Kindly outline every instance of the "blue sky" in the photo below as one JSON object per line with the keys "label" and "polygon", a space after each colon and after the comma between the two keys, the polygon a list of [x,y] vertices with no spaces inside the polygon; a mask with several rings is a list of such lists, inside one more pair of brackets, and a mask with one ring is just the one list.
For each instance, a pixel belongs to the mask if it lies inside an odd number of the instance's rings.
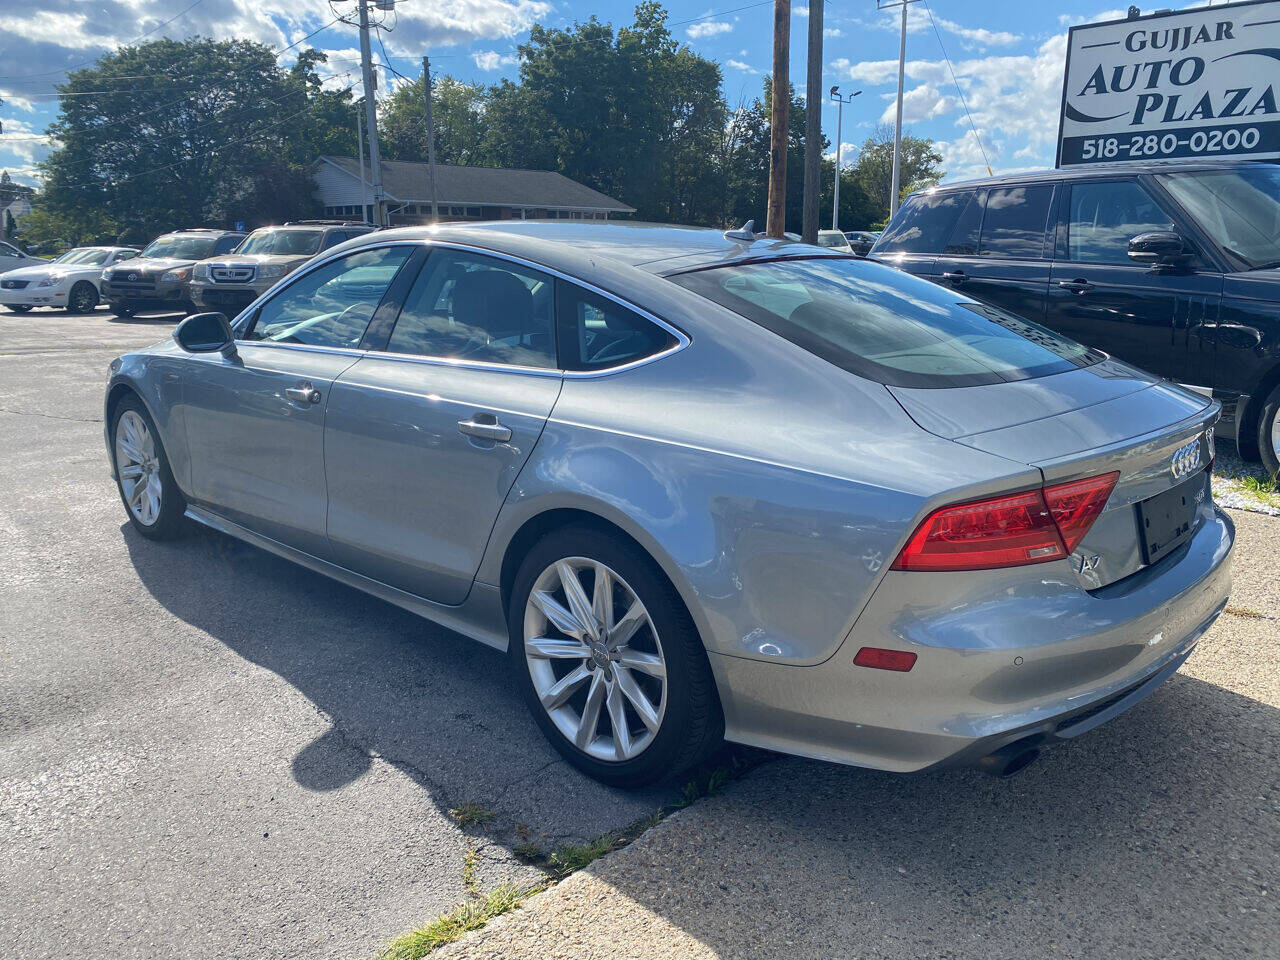
{"label": "blue sky", "polygon": [[[940,142],[949,178],[986,175],[984,152],[997,173],[1052,165],[1068,24],[1123,16],[1121,7],[1071,0],[1052,5],[1013,0],[922,0],[909,6],[905,119],[909,130]],[[247,37],[282,48],[323,27],[306,43],[330,52],[334,83],[348,84],[359,75],[355,30],[342,24],[325,26],[333,17],[328,0],[44,0],[37,6],[22,0],[0,0],[0,166],[24,182],[34,182],[34,165],[50,148],[39,136],[57,111],[53,85],[65,72],[137,37]],[[382,38],[394,67],[416,77],[416,60],[426,51],[436,71],[487,83],[519,75],[515,52],[534,21],[561,27],[593,14],[619,25],[630,21],[634,3],[615,0],[587,4],[564,0],[399,0]],[[893,121],[899,10],[877,10],[876,0],[831,0],[825,7],[823,131],[834,144],[837,112],[824,93],[833,84],[863,93],[845,109],[843,131],[847,160],[877,122]],[[712,0],[708,6],[669,5],[674,35],[722,65],[726,98],[731,108],[754,99],[770,66],[772,1]],[[803,0],[793,0],[791,75],[797,89],[804,89],[808,8]],[[975,138],[943,52],[944,46],[979,134]],[[350,12],[352,0],[334,0],[337,10]]]}

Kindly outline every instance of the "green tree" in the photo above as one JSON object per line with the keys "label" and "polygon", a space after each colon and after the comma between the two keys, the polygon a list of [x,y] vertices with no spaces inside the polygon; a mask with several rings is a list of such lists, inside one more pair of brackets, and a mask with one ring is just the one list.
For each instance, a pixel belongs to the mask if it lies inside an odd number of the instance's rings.
{"label": "green tree", "polygon": [[164,230],[195,225],[227,226],[240,219],[253,226],[309,212],[314,206],[309,166],[321,147],[344,151],[354,143],[337,124],[350,95],[321,90],[315,66],[324,56],[305,50],[291,72],[280,68],[272,49],[252,41],[159,40],[105,54],[92,67],[72,72],[63,86],[59,117],[48,130],[62,145],[42,164],[45,177],[42,205],[65,221],[79,217],[88,225],[100,213],[119,225],[120,237],[141,242]]}
{"label": "green tree", "polygon": [[[880,213],[877,221],[882,222],[888,217],[892,184],[893,128],[885,125],[879,125],[861,147],[854,169],[854,177]],[[900,178],[901,197],[912,191],[939,183],[945,174],[941,167],[943,159],[931,138],[919,138],[904,132],[902,139]]]}
{"label": "green tree", "polygon": [[[468,165],[485,165],[486,157],[482,150],[488,92],[483,85],[466,83],[447,75],[433,78],[433,119],[437,162]],[[379,123],[379,139],[383,157],[390,160],[425,161],[427,157],[424,87],[421,75],[416,80],[399,86],[382,108]]]}

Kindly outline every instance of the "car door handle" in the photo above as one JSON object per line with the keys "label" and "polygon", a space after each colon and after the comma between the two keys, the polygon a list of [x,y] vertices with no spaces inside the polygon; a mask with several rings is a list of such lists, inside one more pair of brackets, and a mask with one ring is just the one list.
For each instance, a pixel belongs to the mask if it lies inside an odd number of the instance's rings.
{"label": "car door handle", "polygon": [[461,433],[475,438],[489,440],[501,443],[508,442],[512,436],[511,429],[500,423],[493,414],[485,413],[475,413],[471,419],[458,421],[458,428]]}
{"label": "car door handle", "polygon": [[1090,291],[1094,288],[1094,284],[1084,279],[1076,279],[1074,280],[1063,280],[1056,282],[1059,288],[1080,294]]}
{"label": "car door handle", "polygon": [[945,280],[950,281],[954,286],[965,282],[970,278],[962,271],[955,271],[953,272],[944,272],[941,277]]}
{"label": "car door handle", "polygon": [[304,382],[297,386],[284,389],[285,394],[289,399],[301,404],[315,404],[321,401],[321,392],[308,382]]}

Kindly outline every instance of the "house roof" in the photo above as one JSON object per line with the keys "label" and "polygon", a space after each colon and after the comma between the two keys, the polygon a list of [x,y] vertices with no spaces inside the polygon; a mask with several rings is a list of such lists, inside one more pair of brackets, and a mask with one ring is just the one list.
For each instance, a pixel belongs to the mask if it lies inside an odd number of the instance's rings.
{"label": "house roof", "polygon": [[[497,168],[436,164],[437,203],[569,209],[632,213],[634,208],[556,172],[537,170]],[[431,183],[428,164],[419,162],[381,161],[383,188],[389,199],[401,202],[429,202],[431,198]],[[350,157],[322,156],[316,163],[331,163],[355,179],[360,179],[359,161]]]}

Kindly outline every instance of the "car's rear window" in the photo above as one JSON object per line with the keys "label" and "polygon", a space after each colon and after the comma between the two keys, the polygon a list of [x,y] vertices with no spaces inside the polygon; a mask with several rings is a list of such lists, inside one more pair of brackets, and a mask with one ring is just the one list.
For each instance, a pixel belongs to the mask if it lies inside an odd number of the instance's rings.
{"label": "car's rear window", "polygon": [[1052,331],[1000,309],[957,296],[954,292],[888,267],[854,258],[817,257],[748,262],[693,271],[669,277],[672,281],[727,308],[840,367],[864,377],[895,386],[946,387],[1014,381],[1060,372],[1096,362],[1101,355]]}

